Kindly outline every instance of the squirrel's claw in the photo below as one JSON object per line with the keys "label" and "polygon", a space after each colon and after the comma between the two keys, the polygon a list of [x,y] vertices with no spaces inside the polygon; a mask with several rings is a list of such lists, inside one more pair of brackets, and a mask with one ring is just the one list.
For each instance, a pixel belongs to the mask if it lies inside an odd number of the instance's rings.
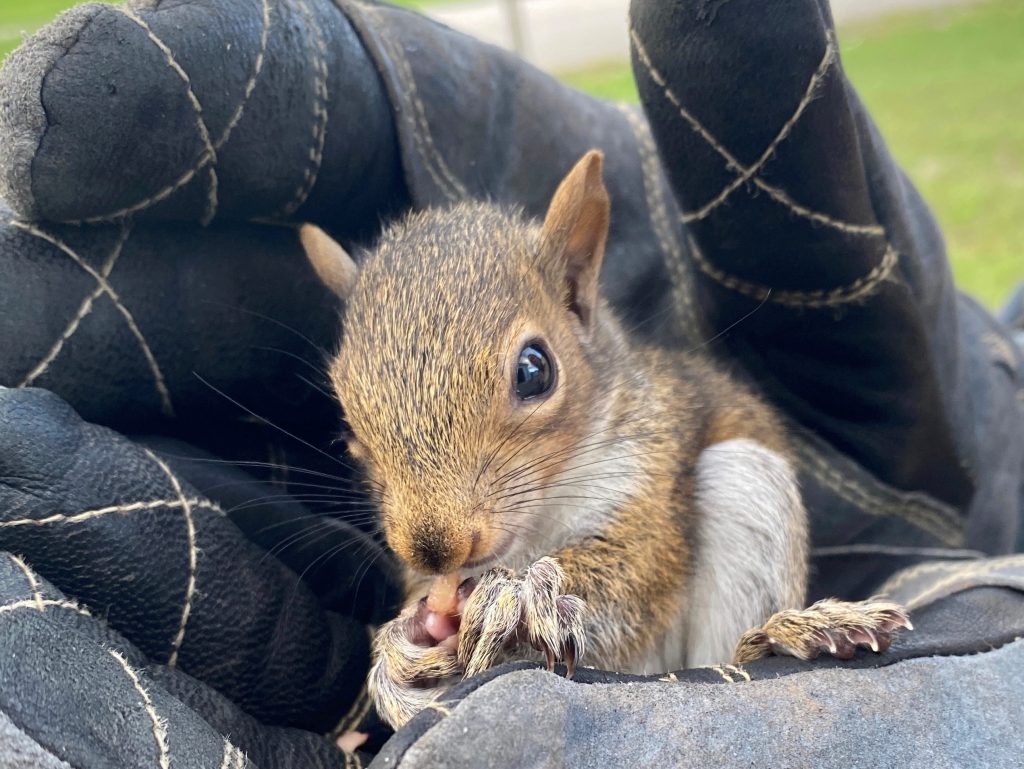
{"label": "squirrel's claw", "polygon": [[506,569],[493,569],[482,576],[467,604],[462,619],[458,657],[463,666],[467,678],[491,667],[509,645],[524,639],[544,654],[549,670],[553,670],[557,662],[565,662],[571,676],[584,649],[584,621],[585,603],[576,596],[560,594],[563,577],[562,569],[553,558],[545,557],[538,560],[519,578]]}
{"label": "squirrel's claw", "polygon": [[585,648],[585,622],[586,604],[582,599],[574,595],[564,595],[557,598],[557,608],[561,633],[561,655],[567,669],[566,678],[572,678],[575,674],[577,662],[583,655]]}
{"label": "squirrel's claw", "polygon": [[522,584],[508,569],[496,568],[483,575],[467,603],[461,620],[458,659],[464,670],[464,677],[470,677],[491,667],[510,640],[514,637],[521,622],[522,608],[521,592]]}
{"label": "squirrel's claw", "polygon": [[746,631],[735,648],[734,664],[743,664],[773,653],[807,660],[816,658],[823,652],[840,659],[849,659],[854,656],[858,647],[867,648],[877,653],[886,652],[899,629],[912,629],[912,625],[905,610],[899,605],[876,598],[860,602],[849,602],[827,599],[818,602],[804,610],[785,610],[774,615],[761,627]]}

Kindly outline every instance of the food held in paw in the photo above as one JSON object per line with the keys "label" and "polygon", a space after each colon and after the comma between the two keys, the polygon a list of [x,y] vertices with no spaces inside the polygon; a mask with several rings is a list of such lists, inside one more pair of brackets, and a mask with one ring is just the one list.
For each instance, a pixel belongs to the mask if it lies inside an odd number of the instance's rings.
{"label": "food held in paw", "polygon": [[435,578],[431,585],[427,598],[427,607],[432,612],[448,615],[453,615],[457,612],[458,596],[458,590],[460,578],[457,572]]}
{"label": "food held in paw", "polygon": [[457,647],[461,616],[467,599],[474,587],[476,581],[472,579],[462,580],[457,573],[437,577],[432,584],[427,597],[422,601],[416,617],[432,644],[448,647],[453,650]]}

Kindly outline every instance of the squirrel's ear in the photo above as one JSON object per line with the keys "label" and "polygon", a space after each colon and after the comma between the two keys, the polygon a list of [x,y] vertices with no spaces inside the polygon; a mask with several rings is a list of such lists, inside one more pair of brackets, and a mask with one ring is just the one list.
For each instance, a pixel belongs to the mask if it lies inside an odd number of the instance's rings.
{"label": "squirrel's ear", "polygon": [[569,309],[578,315],[585,329],[591,327],[598,296],[598,280],[608,235],[610,214],[610,200],[602,179],[603,154],[597,150],[591,150],[582,157],[560,184],[554,195],[546,215],[543,227],[543,246],[546,260],[564,275]]}
{"label": "squirrel's ear", "polygon": [[303,224],[299,231],[301,243],[310,262],[323,283],[343,300],[349,296],[358,276],[358,267],[341,245],[320,228],[311,224]]}

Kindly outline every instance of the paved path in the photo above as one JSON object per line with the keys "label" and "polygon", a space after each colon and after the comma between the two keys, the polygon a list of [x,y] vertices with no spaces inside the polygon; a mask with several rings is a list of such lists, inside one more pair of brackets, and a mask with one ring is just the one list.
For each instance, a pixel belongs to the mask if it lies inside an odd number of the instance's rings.
{"label": "paved path", "polygon": [[[547,71],[571,71],[606,62],[627,60],[628,56],[626,22],[629,0],[517,0],[522,29],[522,47],[526,58]],[[509,15],[509,0],[482,0],[431,7],[427,13],[450,26],[484,40],[515,50]],[[839,25],[852,21],[874,18],[896,12],[961,4],[977,0],[832,0],[833,13]]]}

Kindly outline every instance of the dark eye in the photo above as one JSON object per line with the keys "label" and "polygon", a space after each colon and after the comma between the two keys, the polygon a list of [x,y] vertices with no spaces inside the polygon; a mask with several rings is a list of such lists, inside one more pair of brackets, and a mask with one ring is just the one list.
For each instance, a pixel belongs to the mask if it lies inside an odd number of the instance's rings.
{"label": "dark eye", "polygon": [[517,366],[515,386],[517,396],[524,401],[543,395],[551,389],[554,381],[554,370],[547,353],[539,343],[530,343],[520,352]]}

